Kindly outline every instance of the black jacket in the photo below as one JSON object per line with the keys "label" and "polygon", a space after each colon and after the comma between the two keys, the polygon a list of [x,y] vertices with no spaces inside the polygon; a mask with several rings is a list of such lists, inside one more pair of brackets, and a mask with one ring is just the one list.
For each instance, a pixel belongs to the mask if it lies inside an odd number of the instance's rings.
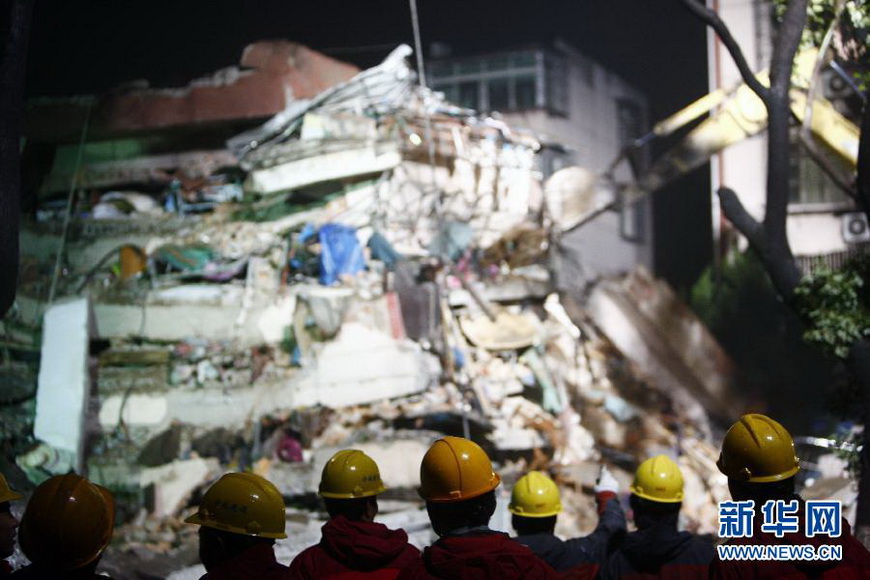
{"label": "black jacket", "polygon": [[671,518],[656,522],[637,531],[627,534],[623,543],[608,560],[600,572],[599,579],[633,578],[707,578],[709,565],[714,556],[714,548],[712,544],[688,533],[677,531],[677,513]]}
{"label": "black jacket", "polygon": [[614,539],[618,539],[626,530],[625,516],[617,498],[613,497],[607,500],[596,528],[590,535],[566,540],[562,540],[552,534],[546,533],[516,536],[515,540],[527,547],[557,571],[563,571],[582,564],[603,564],[607,557],[609,546]]}

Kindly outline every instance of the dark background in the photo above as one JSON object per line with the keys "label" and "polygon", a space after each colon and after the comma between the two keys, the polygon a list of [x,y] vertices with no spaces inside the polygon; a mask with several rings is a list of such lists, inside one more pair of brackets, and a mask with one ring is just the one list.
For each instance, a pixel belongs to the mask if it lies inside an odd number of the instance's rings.
{"label": "dark background", "polygon": [[[36,0],[32,29],[27,95],[61,95],[102,91],[124,81],[146,78],[155,86],[181,86],[192,78],[238,62],[243,47],[253,41],[271,38],[287,38],[366,67],[377,63],[398,43],[414,44],[409,5],[407,0],[356,1],[321,0],[314,2],[269,0],[153,1],[105,0]],[[705,28],[684,10],[678,0],[522,0],[480,1],[418,0],[419,21],[424,49],[433,41],[447,42],[458,51],[473,51],[562,38],[605,64],[649,94],[655,118],[662,116],[706,92]]]}

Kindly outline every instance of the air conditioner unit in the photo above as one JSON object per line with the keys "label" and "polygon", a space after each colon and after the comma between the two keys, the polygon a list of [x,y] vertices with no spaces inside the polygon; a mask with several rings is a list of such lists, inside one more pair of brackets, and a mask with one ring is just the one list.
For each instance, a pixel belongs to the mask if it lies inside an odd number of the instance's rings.
{"label": "air conditioner unit", "polygon": [[843,238],[846,243],[859,243],[870,242],[870,225],[865,214],[861,212],[845,213],[841,219],[842,234]]}
{"label": "air conditioner unit", "polygon": [[829,100],[845,99],[855,95],[854,91],[847,81],[832,70],[825,70],[822,75],[822,92],[824,97]]}

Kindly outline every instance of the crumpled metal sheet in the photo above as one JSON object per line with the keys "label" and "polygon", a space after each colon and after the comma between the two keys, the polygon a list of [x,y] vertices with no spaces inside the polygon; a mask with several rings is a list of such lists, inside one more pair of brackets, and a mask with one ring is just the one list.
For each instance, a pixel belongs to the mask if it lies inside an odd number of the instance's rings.
{"label": "crumpled metal sheet", "polygon": [[410,92],[415,77],[413,72],[404,62],[412,53],[412,49],[403,43],[391,52],[381,64],[361,72],[350,80],[330,88],[310,100],[291,101],[287,108],[260,127],[243,133],[228,140],[227,146],[241,161],[242,168],[249,169],[255,165],[265,145],[280,143],[290,137],[300,127],[305,114],[314,109],[324,112],[348,110],[363,114],[384,114],[395,109]]}

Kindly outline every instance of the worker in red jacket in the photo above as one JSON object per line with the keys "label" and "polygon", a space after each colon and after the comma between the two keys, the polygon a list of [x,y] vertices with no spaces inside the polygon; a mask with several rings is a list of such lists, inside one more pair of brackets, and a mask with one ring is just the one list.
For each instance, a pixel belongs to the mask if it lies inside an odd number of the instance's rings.
{"label": "worker in red jacket", "polygon": [[[794,493],[794,478],[800,467],[791,434],[774,419],[760,414],[746,414],[726,432],[717,466],[728,478],[728,485],[733,500],[727,509],[734,508],[733,514],[739,518],[741,503],[749,522],[746,530],[737,530],[739,521],[730,517],[728,522],[723,521],[723,502],[720,506],[720,535],[732,538],[719,548],[710,569],[710,579],[825,579],[870,578],[870,553],[852,536],[850,526],[844,518],[826,517],[817,522],[823,524],[819,529],[808,525],[807,518],[813,519],[814,507]],[[772,547],[801,551],[801,559],[792,556],[782,560],[760,559],[745,553],[737,559],[726,559],[724,550],[747,546]],[[833,547],[841,550],[841,558],[830,560],[810,558]]]}
{"label": "worker in red jacket", "polygon": [[286,520],[284,499],[278,489],[269,481],[257,475],[249,473],[227,473],[208,489],[203,498],[197,513],[187,518],[184,522],[199,525],[199,557],[207,572],[200,580],[285,580],[288,576],[288,568],[276,561],[273,547],[276,539],[286,538],[285,528]]}
{"label": "worker in red jacket", "polygon": [[11,574],[11,568],[6,559],[13,554],[15,546],[15,537],[19,522],[11,512],[11,502],[22,498],[21,494],[11,489],[8,484],[4,476],[0,473],[0,576]]}
{"label": "worker in red jacket", "polygon": [[630,504],[632,508],[637,531],[627,534],[619,547],[610,557],[599,573],[599,578],[603,580],[627,579],[642,580],[650,579],[702,580],[707,578],[709,566],[714,550],[712,544],[678,529],[678,520],[683,498],[683,477],[678,465],[664,454],[645,460],[638,468],[631,488]]}
{"label": "worker in red jacket", "polygon": [[378,513],[377,495],[386,490],[376,463],[362,451],[351,449],[339,451],[324,465],[319,490],[331,519],[322,527],[322,537],[320,543],[301,552],[290,565],[291,578],[301,580],[328,579],[395,579],[400,569],[420,560],[419,550],[408,543],[408,537],[404,529],[393,530],[374,520]]}
{"label": "worker in red jacket", "polygon": [[422,559],[401,573],[399,579],[509,580],[514,579],[534,580],[556,578],[556,572],[526,547],[510,539],[507,534],[493,531],[487,525],[496,508],[495,490],[501,479],[493,470],[490,460],[484,451],[472,441],[456,437],[445,437],[434,442],[422,460],[420,495],[424,499],[433,529],[440,538],[431,546],[424,550]]}

